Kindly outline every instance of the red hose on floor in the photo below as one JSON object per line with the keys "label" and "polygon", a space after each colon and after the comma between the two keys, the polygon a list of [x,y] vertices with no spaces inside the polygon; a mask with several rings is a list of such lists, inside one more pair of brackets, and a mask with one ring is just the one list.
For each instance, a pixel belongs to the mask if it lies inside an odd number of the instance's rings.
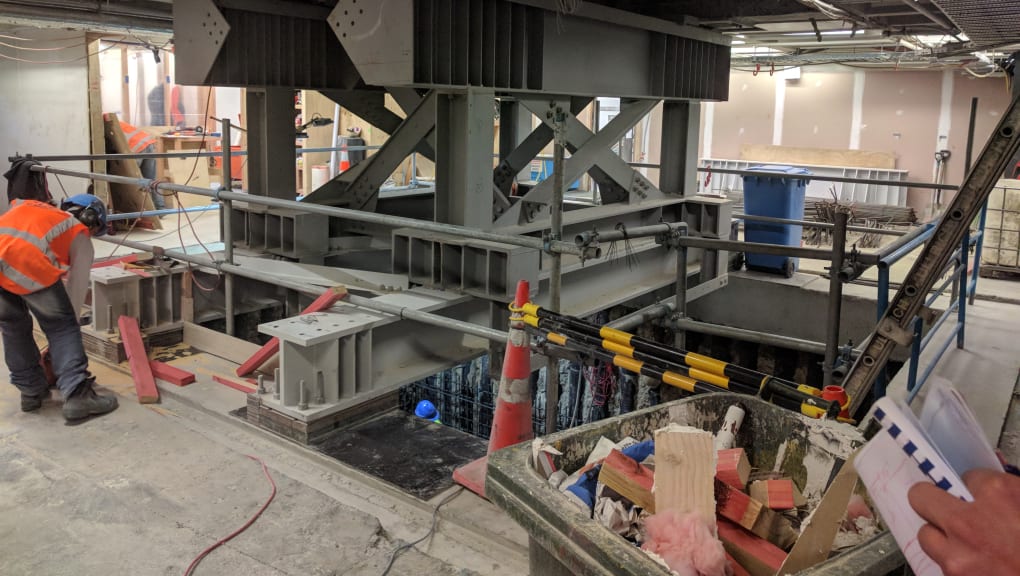
{"label": "red hose on floor", "polygon": [[277,487],[264,462],[257,457],[248,455],[249,458],[259,463],[272,488],[271,494],[267,500],[255,514],[241,527],[227,536],[221,539],[204,550],[193,560],[184,573],[184,576],[190,576],[201,561],[213,551],[227,542],[231,540],[243,532],[255,522],[267,508],[274,499],[277,492]]}

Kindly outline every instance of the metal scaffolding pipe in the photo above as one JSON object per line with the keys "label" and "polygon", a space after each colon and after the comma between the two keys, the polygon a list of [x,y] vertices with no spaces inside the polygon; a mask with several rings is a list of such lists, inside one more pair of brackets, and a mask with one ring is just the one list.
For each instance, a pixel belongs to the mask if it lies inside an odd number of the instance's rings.
{"label": "metal scaffolding pipe", "polygon": [[403,227],[453,235],[478,240],[495,242],[578,256],[586,256],[588,252],[569,242],[557,241],[546,241],[541,238],[488,232],[460,226],[316,204],[268,197],[161,182],[147,179],[61,169],[50,166],[32,166],[33,171],[132,185],[141,188],[149,188],[154,185],[156,189],[188,193],[213,198],[219,201],[227,200],[278,208],[290,209],[390,227]]}
{"label": "metal scaffolding pipe", "polygon": [[932,222],[916,228],[906,235],[899,238],[893,242],[881,248],[877,254],[879,259],[877,264],[879,268],[883,269],[887,268],[915,249],[929,238],[934,232],[936,223]]}
{"label": "metal scaffolding pipe", "polygon": [[601,232],[596,230],[586,231],[576,235],[574,239],[575,244],[580,248],[586,247],[596,242],[611,242],[628,239],[633,239],[654,236],[671,232],[680,229],[687,230],[687,224],[682,222],[666,223],[623,229],[617,229]]}
{"label": "metal scaffolding pipe", "polygon": [[[712,250],[719,250],[805,258],[810,259],[831,260],[832,256],[831,250],[772,244],[755,243],[699,237],[685,236],[678,239],[678,243],[682,246]],[[870,266],[878,263],[879,257],[875,254],[857,254],[856,258],[859,263]]]}
{"label": "metal scaffolding pipe", "polygon": [[[27,154],[23,156],[9,156],[7,161],[12,162],[19,158],[23,158],[40,162],[80,161],[101,160],[133,160],[182,158],[219,157],[223,156],[224,151],[200,151],[182,152],[124,153],[64,155],[37,155]],[[311,153],[331,152],[344,150],[349,151],[364,151],[380,149],[382,146],[349,146],[306,148],[295,148],[296,156]],[[232,150],[232,156],[247,156],[247,150]],[[207,136],[209,140],[223,138],[220,136]]]}
{"label": "metal scaffolding pipe", "polygon": [[725,337],[806,352],[818,354],[825,354],[825,345],[819,342],[732,327],[712,324],[686,319],[678,319],[676,322],[678,326],[688,331],[692,331],[715,336]]}
{"label": "metal scaffolding pipe", "polygon": [[[804,227],[820,229],[832,229],[834,224],[826,222],[818,222],[780,218],[774,217],[743,214],[738,213],[731,215],[733,219],[770,223],[797,225]],[[859,226],[848,226],[846,230],[854,232],[872,233],[881,235],[900,236],[908,234],[908,232],[896,230]]]}
{"label": "metal scaffolding pipe", "polygon": [[614,321],[608,323],[606,326],[623,331],[630,331],[639,326],[671,314],[675,309],[675,297],[671,297],[661,302],[653,304],[626,315]]}
{"label": "metal scaffolding pipe", "polygon": [[189,213],[210,211],[219,209],[221,205],[215,204],[185,208],[171,208],[147,211],[111,214],[107,218],[108,222],[112,221],[129,220],[151,216],[161,216],[177,214],[183,212]]}
{"label": "metal scaffolding pipe", "polygon": [[[275,276],[270,281],[265,273],[238,265],[212,261],[206,257],[185,254],[175,250],[170,250],[134,241],[101,237],[97,239],[177,260],[212,269],[227,275],[235,275],[250,279],[269,283],[316,297],[321,295],[323,288],[298,282]],[[386,303],[348,293],[343,301],[356,306],[396,316],[400,318],[449,329],[504,344],[507,340],[507,333],[487,327],[430,313]]]}
{"label": "metal scaffolding pipe", "polygon": [[[829,176],[812,174],[799,177],[799,179],[832,182],[884,185],[896,187],[917,188],[944,190],[959,190],[958,186],[946,184],[906,181],[899,181]],[[768,172],[707,167],[698,167],[697,171],[721,174],[730,174],[744,176],[759,176],[769,178],[776,178],[775,172]]]}
{"label": "metal scaffolding pipe", "polygon": [[[730,338],[817,354],[825,354],[825,345],[819,342],[738,328],[701,322],[684,318],[677,318],[675,322],[677,329]],[[608,327],[624,331],[628,331],[640,325],[671,314],[675,309],[675,298],[671,297],[660,302],[650,305],[607,324]],[[853,356],[857,355],[858,351],[854,349]]]}
{"label": "metal scaffolding pipe", "polygon": [[849,214],[843,209],[834,211],[835,225],[832,236],[833,245],[831,265],[829,271],[830,284],[828,298],[828,305],[825,346],[823,366],[823,386],[833,385],[834,373],[839,352],[839,340],[843,286],[840,272],[844,265],[844,254]]}
{"label": "metal scaffolding pipe", "polygon": [[[553,192],[550,208],[550,241],[562,241],[563,227],[564,176],[565,138],[565,115],[560,110],[556,115],[554,125]],[[547,363],[546,378],[546,396],[545,401],[546,423],[544,433],[549,434],[556,431],[558,415],[559,389],[559,360],[550,356]],[[560,313],[562,278],[562,255],[554,252],[551,256],[549,302],[549,310]]]}

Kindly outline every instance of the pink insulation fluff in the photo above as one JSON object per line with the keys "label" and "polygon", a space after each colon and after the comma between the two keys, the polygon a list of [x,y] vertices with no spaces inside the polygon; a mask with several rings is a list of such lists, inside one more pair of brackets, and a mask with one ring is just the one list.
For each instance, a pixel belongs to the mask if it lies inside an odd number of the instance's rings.
{"label": "pink insulation fluff", "polygon": [[654,553],[663,559],[671,570],[682,576],[726,576],[727,560],[722,543],[715,537],[715,528],[697,513],[681,513],[674,509],[668,509],[648,517],[645,522],[646,540],[642,546],[643,550]]}

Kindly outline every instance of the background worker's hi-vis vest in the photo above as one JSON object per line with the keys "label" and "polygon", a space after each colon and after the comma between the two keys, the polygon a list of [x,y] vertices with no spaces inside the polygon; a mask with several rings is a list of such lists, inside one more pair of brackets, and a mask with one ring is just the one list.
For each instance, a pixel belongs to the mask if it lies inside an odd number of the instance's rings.
{"label": "background worker's hi-vis vest", "polygon": [[120,121],[120,125],[128,144],[129,149],[134,153],[141,153],[149,146],[155,144],[155,140],[151,134],[124,121]]}
{"label": "background worker's hi-vis vest", "polygon": [[29,200],[15,200],[8,211],[0,217],[0,287],[15,294],[29,294],[51,286],[59,281],[70,265],[70,250],[72,242],[78,234],[88,233],[88,229],[72,215],[46,203]]}

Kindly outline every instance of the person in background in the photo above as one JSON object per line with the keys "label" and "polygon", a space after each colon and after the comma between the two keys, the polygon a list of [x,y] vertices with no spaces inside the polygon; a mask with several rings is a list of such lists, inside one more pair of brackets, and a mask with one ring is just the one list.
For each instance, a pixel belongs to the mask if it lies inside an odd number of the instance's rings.
{"label": "person in background", "polygon": [[916,483],[908,493],[909,504],[927,523],[918,533],[917,539],[923,551],[940,566],[945,576],[956,576],[986,574],[1020,574],[1020,556],[1014,548],[1020,541],[1020,476],[1005,472],[979,469],[964,474],[963,481],[974,498],[974,502],[964,502],[931,483]]}
{"label": "person in background", "polygon": [[[28,412],[38,410],[49,396],[49,384],[42,366],[40,352],[33,335],[33,315],[46,337],[57,387],[64,398],[63,417],[70,422],[113,411],[119,405],[115,396],[98,395],[94,389],[95,378],[90,374],[79,323],[79,315],[83,306],[93,258],[92,235],[99,236],[106,232],[106,208],[97,197],[82,194],[64,200],[60,208],[38,200],[16,199],[0,218],[0,326],[6,364],[11,373],[11,383],[21,391],[21,411]],[[67,274],[67,288],[61,280]]]}
{"label": "person in background", "polygon": [[[126,139],[131,153],[156,153],[156,140],[151,134],[121,120],[120,125]],[[156,159],[143,159],[138,161],[140,170],[143,177],[151,180],[156,178]],[[151,195],[153,204],[156,209],[165,209],[165,201],[162,195],[156,190],[152,188]]]}

